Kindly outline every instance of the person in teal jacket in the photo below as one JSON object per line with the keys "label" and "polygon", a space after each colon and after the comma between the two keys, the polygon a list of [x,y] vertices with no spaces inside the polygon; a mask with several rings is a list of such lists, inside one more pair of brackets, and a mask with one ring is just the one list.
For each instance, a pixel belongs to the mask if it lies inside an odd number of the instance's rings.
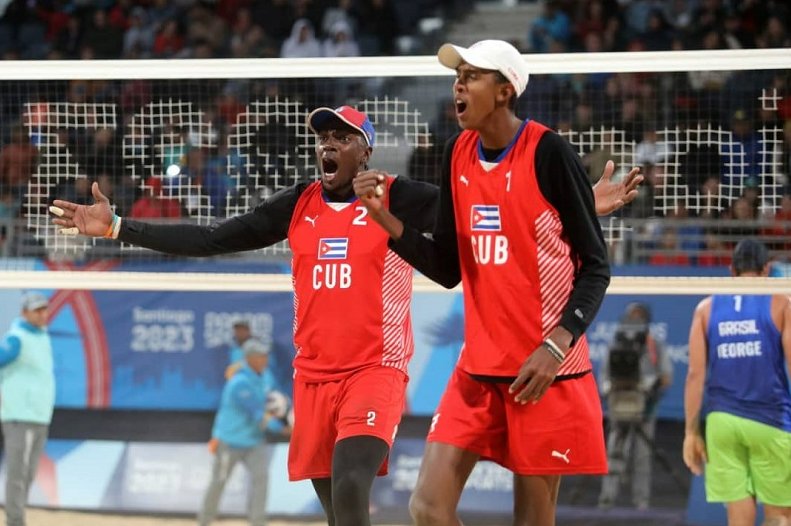
{"label": "person in teal jacket", "polygon": [[0,344],[0,419],[5,446],[4,453],[6,468],[6,491],[5,502],[6,524],[10,526],[25,526],[25,508],[30,487],[36,473],[39,459],[45,445],[55,403],[55,381],[51,340],[47,331],[48,309],[48,300],[43,294],[31,293],[22,297],[21,317],[14,320]]}
{"label": "person in teal jacket", "polygon": [[215,417],[210,445],[210,449],[215,455],[210,483],[207,489],[198,521],[200,526],[207,526],[215,519],[222,493],[235,465],[241,461],[248,470],[250,482],[249,517],[251,526],[264,526],[266,522],[266,501],[268,481],[268,470],[271,453],[265,437],[266,428],[275,429],[279,420],[285,418],[288,408],[287,398],[276,390],[274,377],[268,369],[269,347],[253,337],[243,342],[244,362],[227,381],[222,392],[220,406]]}

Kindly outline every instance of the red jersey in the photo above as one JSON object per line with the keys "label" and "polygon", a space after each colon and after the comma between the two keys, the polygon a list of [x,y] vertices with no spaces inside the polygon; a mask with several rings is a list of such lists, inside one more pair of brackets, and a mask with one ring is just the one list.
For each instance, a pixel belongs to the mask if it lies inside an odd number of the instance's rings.
{"label": "red jersey", "polygon": [[[522,128],[511,146],[504,151],[497,163],[489,163],[479,160],[479,134],[473,131],[463,131],[454,145],[451,162],[451,182],[465,304],[465,343],[459,359],[459,367],[470,374],[486,376],[516,376],[525,359],[558,324],[573,288],[576,266],[557,211],[543,196],[537,182],[534,161],[535,150],[540,138],[549,129],[530,120]],[[591,369],[587,341],[583,334],[568,353],[557,375],[581,373]]]}
{"label": "red jersey", "polygon": [[[367,367],[376,366],[394,367],[405,372],[414,349],[410,313],[413,268],[388,248],[388,234],[368,216],[365,207],[357,200],[347,203],[329,203],[324,200],[320,181],[308,186],[297,200],[288,230],[288,238],[293,255],[292,264],[295,309],[294,338],[296,353],[294,361],[295,376],[305,381],[330,381]],[[388,206],[392,179],[388,179],[384,202]]]}

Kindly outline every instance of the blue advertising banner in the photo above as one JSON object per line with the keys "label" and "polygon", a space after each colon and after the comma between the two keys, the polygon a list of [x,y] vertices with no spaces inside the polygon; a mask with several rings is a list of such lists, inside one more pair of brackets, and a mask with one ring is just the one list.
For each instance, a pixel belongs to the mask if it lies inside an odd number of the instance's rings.
{"label": "blue advertising banner", "polygon": [[[291,390],[293,347],[293,295],[289,292],[251,293],[82,291],[43,291],[51,297],[50,326],[55,350],[58,407],[76,408],[183,409],[213,410],[219,398],[232,339],[232,321],[237,318],[247,318],[255,335],[273,344],[273,368],[284,392]],[[458,357],[463,337],[463,302],[461,293],[419,292],[414,294],[412,312],[416,351],[409,367],[408,414],[432,415]],[[628,302],[643,301],[652,311],[651,329],[654,337],[664,345],[674,365],[674,382],[659,404],[659,417],[683,419],[683,385],[687,367],[687,341],[691,317],[700,296],[611,296],[607,296],[596,318],[587,331],[594,368],[597,372]],[[116,270],[166,271],[287,272],[287,265],[216,262],[182,262],[106,264]],[[1,290],[0,295],[0,322],[6,327],[18,312],[20,290]],[[657,267],[618,268],[620,274],[645,275],[657,272]],[[32,262],[33,268],[63,268],[59,264]],[[663,269],[662,274],[689,274],[691,269]],[[725,274],[725,269],[717,269],[716,274]]]}

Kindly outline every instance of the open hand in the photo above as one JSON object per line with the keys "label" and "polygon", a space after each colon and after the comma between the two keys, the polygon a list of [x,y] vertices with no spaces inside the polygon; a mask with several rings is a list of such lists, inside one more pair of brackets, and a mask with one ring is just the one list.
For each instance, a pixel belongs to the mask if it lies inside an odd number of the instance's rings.
{"label": "open hand", "polygon": [[112,222],[113,214],[109,200],[99,189],[98,182],[93,182],[91,189],[95,203],[89,206],[57,199],[53,201],[53,205],[49,207],[49,211],[57,217],[53,219],[53,223],[61,227],[60,233],[68,235],[75,235],[79,234],[96,237],[104,236]]}
{"label": "open hand", "polygon": [[607,215],[617,210],[635,199],[638,194],[638,188],[644,179],[639,167],[632,168],[628,174],[620,182],[614,182],[612,178],[615,168],[614,161],[607,161],[603,174],[599,180],[593,188],[595,201],[596,214],[600,216]]}

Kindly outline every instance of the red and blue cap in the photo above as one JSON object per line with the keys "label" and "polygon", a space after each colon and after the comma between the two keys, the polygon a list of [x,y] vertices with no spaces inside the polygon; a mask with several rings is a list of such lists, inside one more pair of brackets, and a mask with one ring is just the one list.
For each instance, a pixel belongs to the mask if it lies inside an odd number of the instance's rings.
{"label": "red and blue cap", "polygon": [[366,114],[355,109],[349,106],[342,106],[335,109],[327,107],[321,107],[314,110],[307,116],[307,124],[311,131],[316,134],[333,124],[337,124],[338,120],[350,126],[360,132],[365,139],[369,147],[373,147],[375,142],[375,131],[373,126]]}

